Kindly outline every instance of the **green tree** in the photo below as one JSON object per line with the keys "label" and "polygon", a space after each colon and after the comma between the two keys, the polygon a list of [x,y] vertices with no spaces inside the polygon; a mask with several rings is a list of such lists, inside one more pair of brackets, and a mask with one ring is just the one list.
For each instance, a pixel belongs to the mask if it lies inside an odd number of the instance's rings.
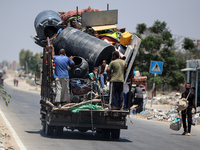
{"label": "green tree", "polygon": [[194,43],[191,39],[187,38],[184,38],[183,45],[182,46],[185,50],[189,50],[194,49],[195,45],[194,47]]}
{"label": "green tree", "polygon": [[0,99],[2,99],[5,103],[7,107],[9,103],[11,98],[11,94],[10,96],[4,89],[3,85],[0,84]]}
{"label": "green tree", "polygon": [[137,33],[141,34],[145,33],[144,32],[147,28],[146,24],[142,23],[143,24],[137,24],[136,31]]}
{"label": "green tree", "polygon": [[38,54],[40,53],[36,53],[35,55],[32,54],[34,53],[29,50],[26,50],[22,49],[19,54],[19,58],[21,67],[23,68],[26,73],[30,73],[28,72],[34,73],[37,65],[40,64],[41,64],[42,61],[40,57],[41,54],[42,53]]}
{"label": "green tree", "polygon": [[160,22],[159,20],[156,20],[153,25],[154,26],[152,26],[149,28],[152,33],[156,33],[157,34],[162,33],[165,29],[166,31],[166,27],[168,25],[164,22]]}
{"label": "green tree", "polygon": [[26,71],[26,73],[29,73],[30,69],[31,61],[31,57],[33,56],[33,52],[29,51],[31,50],[26,50],[22,49],[19,54],[20,66],[23,67],[24,71]]}
{"label": "green tree", "polygon": [[135,70],[139,70],[143,75],[147,76],[148,80],[148,83],[153,83],[154,74],[149,73],[150,64],[152,60],[157,61],[162,61],[163,63],[163,71],[161,75],[157,75],[156,79],[156,83],[157,85],[166,83],[172,86],[177,86],[181,83],[185,83],[185,74],[179,71],[183,68],[185,67],[185,62],[175,55],[174,48],[174,41],[170,32],[167,27],[167,25],[165,22],[161,22],[157,20],[157,21],[154,22],[153,26],[152,26],[148,28],[151,32],[151,34],[147,36],[143,39],[135,61],[136,66]]}

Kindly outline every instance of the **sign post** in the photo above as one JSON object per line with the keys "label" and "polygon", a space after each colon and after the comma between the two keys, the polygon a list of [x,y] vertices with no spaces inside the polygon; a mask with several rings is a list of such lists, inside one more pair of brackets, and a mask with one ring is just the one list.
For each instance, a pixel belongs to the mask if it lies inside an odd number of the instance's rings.
{"label": "sign post", "polygon": [[151,106],[152,108],[153,100],[153,99],[155,88],[156,74],[162,74],[163,64],[163,62],[155,61],[151,61],[150,69],[150,73],[154,73],[154,79],[152,91],[152,95]]}

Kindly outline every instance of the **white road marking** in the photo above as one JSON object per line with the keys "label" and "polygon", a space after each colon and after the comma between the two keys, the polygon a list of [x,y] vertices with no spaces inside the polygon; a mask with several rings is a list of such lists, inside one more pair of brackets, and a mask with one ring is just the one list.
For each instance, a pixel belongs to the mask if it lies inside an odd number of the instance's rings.
{"label": "white road marking", "polygon": [[5,116],[4,114],[0,109],[0,114],[7,126],[11,132],[11,133],[17,144],[20,150],[28,150],[26,148],[18,136],[14,129],[13,129],[11,125]]}

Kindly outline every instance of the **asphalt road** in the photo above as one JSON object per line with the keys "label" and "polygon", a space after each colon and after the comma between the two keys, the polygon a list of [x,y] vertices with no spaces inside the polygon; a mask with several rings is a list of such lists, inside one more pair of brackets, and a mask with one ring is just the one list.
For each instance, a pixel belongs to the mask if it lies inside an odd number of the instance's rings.
{"label": "asphalt road", "polygon": [[[169,123],[138,119],[134,118],[128,119],[128,130],[121,130],[121,138],[118,140],[103,140],[100,135],[95,135],[93,136],[92,132],[82,133],[75,131],[69,131],[65,130],[63,137],[45,136],[41,130],[40,119],[39,121],[40,115],[39,113],[40,107],[39,103],[40,99],[40,95],[31,93],[17,90],[5,85],[6,90],[12,97],[11,101],[8,107],[5,106],[2,100],[0,102],[0,108],[4,113],[6,117],[23,143],[27,150],[66,150],[64,149],[73,150],[138,150],[184,150],[182,149],[198,150],[200,147],[200,132],[199,128],[193,127],[191,136],[181,136],[182,131],[173,131],[169,129]],[[131,120],[133,123],[132,125]]]}

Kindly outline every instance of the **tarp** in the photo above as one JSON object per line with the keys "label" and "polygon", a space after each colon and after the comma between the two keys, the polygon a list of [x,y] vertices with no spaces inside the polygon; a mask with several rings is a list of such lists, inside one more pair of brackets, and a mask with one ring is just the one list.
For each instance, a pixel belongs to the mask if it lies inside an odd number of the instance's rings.
{"label": "tarp", "polygon": [[87,104],[82,105],[75,107],[74,107],[70,109],[73,113],[77,113],[81,110],[92,110],[90,109],[95,110],[103,110],[103,108],[98,106],[98,103],[94,104],[87,103]]}

